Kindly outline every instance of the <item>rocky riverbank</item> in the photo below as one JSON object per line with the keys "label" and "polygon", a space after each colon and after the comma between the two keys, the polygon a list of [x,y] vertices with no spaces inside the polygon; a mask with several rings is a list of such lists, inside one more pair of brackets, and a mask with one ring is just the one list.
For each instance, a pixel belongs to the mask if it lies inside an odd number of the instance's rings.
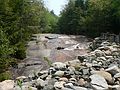
{"label": "rocky riverbank", "polygon": [[23,76],[30,76],[34,73],[38,73],[40,70],[44,70],[48,69],[51,63],[58,62],[64,62],[74,60],[79,55],[83,55],[87,53],[88,43],[89,43],[87,38],[85,36],[77,35],[79,36],[70,35],[54,34],[35,34],[30,42],[28,42],[27,46],[26,55],[26,59],[25,59],[20,63],[19,63],[17,68],[13,68],[13,73],[14,77]]}
{"label": "rocky riverbank", "polygon": [[16,77],[16,81],[10,80],[4,81],[0,83],[0,90],[120,90],[120,45],[118,45],[115,43],[111,43],[107,41],[103,41],[98,43],[99,39],[95,40],[97,41],[94,40],[94,43],[90,45],[90,48],[94,51],[91,51],[82,55],[78,55],[77,58],[69,61],[61,62],[53,62],[50,67],[46,70],[39,71],[38,73],[35,73],[31,76],[21,76],[17,78]]}

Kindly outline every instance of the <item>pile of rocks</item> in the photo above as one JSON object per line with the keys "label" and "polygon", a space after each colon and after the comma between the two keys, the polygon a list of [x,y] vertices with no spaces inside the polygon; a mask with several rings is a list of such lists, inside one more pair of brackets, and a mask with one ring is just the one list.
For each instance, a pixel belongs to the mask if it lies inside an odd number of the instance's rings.
{"label": "pile of rocks", "polygon": [[[77,59],[71,61],[63,62],[65,63],[60,62],[56,62],[52,64],[50,68],[48,70],[40,71],[39,73],[35,73],[31,76],[27,77],[22,76],[17,78],[15,83],[11,85],[13,85],[12,89],[8,89],[11,90],[21,90],[22,87],[22,90],[120,90],[120,46],[114,43],[110,43],[106,41],[99,44],[99,47],[93,51],[85,55],[80,56],[79,55]],[[2,89],[0,88],[0,90],[8,90],[6,89]],[[1,87],[2,85],[0,86]]]}

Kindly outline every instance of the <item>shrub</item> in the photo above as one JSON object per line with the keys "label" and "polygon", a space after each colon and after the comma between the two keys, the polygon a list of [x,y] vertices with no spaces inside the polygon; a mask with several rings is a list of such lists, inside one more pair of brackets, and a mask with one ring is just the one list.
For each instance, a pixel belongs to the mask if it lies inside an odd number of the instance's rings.
{"label": "shrub", "polygon": [[5,73],[0,73],[0,82],[6,80],[10,79],[11,77],[11,73],[9,72],[3,72]]}

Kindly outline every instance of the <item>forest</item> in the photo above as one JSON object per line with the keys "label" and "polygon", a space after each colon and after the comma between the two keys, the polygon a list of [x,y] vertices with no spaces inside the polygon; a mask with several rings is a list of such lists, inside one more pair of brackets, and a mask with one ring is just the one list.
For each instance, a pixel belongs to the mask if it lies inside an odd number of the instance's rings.
{"label": "forest", "polygon": [[118,34],[120,33],[120,0],[69,0],[68,3],[61,12],[60,16],[55,15],[53,11],[49,11],[45,6],[43,1],[41,0],[0,0],[0,81],[10,78],[10,75],[8,71],[10,66],[14,67],[15,65],[26,57],[26,54],[25,54],[27,42],[31,39],[31,35],[37,33],[53,33],[66,34],[71,35],[69,34],[80,35],[84,35],[89,37],[92,38],[99,36],[101,33],[106,32]]}

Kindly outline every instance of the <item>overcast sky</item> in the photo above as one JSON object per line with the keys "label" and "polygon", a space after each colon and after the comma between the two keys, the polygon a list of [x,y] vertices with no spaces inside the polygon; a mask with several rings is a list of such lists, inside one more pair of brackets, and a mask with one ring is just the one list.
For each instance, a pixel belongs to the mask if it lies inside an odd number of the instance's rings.
{"label": "overcast sky", "polygon": [[45,4],[51,12],[52,9],[56,15],[59,15],[61,10],[62,10],[63,6],[67,3],[67,0],[44,0]]}

